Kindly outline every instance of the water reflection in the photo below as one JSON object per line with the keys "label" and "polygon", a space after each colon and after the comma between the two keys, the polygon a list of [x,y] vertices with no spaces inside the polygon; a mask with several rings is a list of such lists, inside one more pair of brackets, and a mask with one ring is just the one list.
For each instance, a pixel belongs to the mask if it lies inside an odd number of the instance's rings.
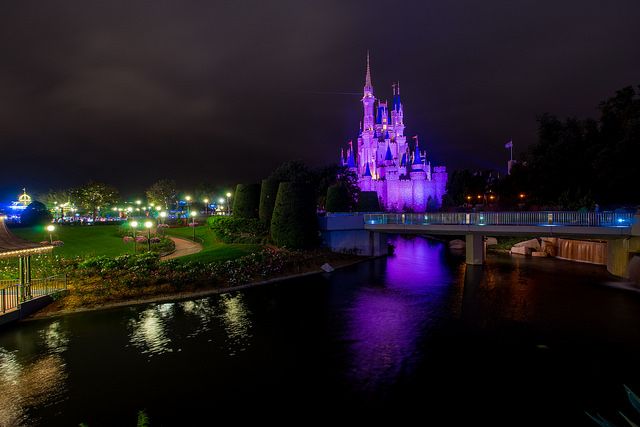
{"label": "water reflection", "polygon": [[27,363],[23,363],[18,359],[17,352],[8,352],[0,347],[0,426],[12,426],[30,424],[37,420],[27,416],[27,408],[42,405],[48,402],[55,402],[63,398],[66,392],[65,382],[67,375],[63,358],[58,354],[47,354]]}
{"label": "water reflection", "polygon": [[130,335],[130,343],[141,350],[142,353],[150,356],[157,355],[173,351],[170,345],[171,339],[167,331],[167,323],[172,317],[175,303],[166,303],[150,307],[143,311],[135,318],[129,321]]}
{"label": "water reflection", "polygon": [[422,335],[428,331],[430,322],[438,316],[437,312],[443,296],[451,286],[451,273],[442,259],[445,254],[443,245],[436,242],[430,242],[420,237],[405,239],[397,239],[393,242],[396,248],[395,255],[387,259],[386,268],[382,273],[380,285],[370,283],[358,292],[348,313],[348,330],[346,338],[350,343],[351,365],[351,372],[362,389],[376,390],[383,383],[388,383],[390,378],[396,377],[401,370],[410,371],[414,362],[416,346]]}
{"label": "water reflection", "polygon": [[226,333],[228,354],[232,356],[245,350],[249,344],[252,337],[251,331],[252,325],[250,318],[250,313],[244,300],[243,294],[237,293],[235,294],[225,294],[221,296],[220,301],[223,308],[223,312],[222,319]]}

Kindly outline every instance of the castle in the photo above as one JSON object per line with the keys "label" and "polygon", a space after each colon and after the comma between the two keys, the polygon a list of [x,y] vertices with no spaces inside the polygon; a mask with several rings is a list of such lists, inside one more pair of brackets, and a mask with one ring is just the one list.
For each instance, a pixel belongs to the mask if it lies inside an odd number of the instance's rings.
{"label": "castle", "polygon": [[419,212],[439,208],[442,203],[442,197],[446,191],[447,175],[446,166],[436,166],[432,168],[431,163],[427,160],[425,151],[421,151],[417,135],[413,137],[415,143],[409,145],[404,134],[405,126],[399,84],[393,84],[393,99],[390,111],[387,102],[377,101],[377,113],[374,119],[374,106],[376,102],[371,81],[369,56],[367,53],[367,65],[364,92],[362,100],[364,115],[357,141],[357,153],[351,142],[345,156],[344,149],[341,155],[341,164],[357,174],[359,187],[363,191],[376,191],[384,210],[402,212],[406,211]]}

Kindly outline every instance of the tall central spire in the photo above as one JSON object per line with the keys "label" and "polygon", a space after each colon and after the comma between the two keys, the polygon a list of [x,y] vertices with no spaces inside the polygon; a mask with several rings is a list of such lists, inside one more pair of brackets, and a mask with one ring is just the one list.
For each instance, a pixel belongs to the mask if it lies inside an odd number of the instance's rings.
{"label": "tall central spire", "polygon": [[365,82],[365,86],[364,88],[365,92],[372,92],[373,88],[372,87],[371,79],[370,64],[370,58],[369,51],[367,51],[367,65]]}

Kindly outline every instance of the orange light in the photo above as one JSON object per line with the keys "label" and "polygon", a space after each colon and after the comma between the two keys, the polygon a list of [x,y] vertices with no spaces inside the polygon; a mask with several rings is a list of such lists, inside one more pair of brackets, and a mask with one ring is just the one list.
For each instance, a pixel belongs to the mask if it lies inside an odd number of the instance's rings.
{"label": "orange light", "polygon": [[524,193],[520,193],[519,196],[519,198],[523,199],[524,197],[525,199],[525,194]]}
{"label": "orange light", "polygon": [[481,199],[483,197],[481,195],[477,195],[477,199]]}
{"label": "orange light", "polygon": [[471,196],[467,196],[467,200],[471,200],[473,198]]}
{"label": "orange light", "polygon": [[491,195],[490,194],[490,198],[489,196],[490,200],[494,200],[495,198],[495,196]]}

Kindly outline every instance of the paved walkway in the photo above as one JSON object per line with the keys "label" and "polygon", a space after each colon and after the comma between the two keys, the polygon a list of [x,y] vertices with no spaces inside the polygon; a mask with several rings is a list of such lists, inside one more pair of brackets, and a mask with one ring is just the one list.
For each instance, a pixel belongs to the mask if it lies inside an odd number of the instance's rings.
{"label": "paved walkway", "polygon": [[175,244],[175,251],[168,255],[162,257],[161,260],[167,260],[184,256],[200,252],[202,249],[202,245],[193,241],[181,238],[173,237],[169,237]]}

